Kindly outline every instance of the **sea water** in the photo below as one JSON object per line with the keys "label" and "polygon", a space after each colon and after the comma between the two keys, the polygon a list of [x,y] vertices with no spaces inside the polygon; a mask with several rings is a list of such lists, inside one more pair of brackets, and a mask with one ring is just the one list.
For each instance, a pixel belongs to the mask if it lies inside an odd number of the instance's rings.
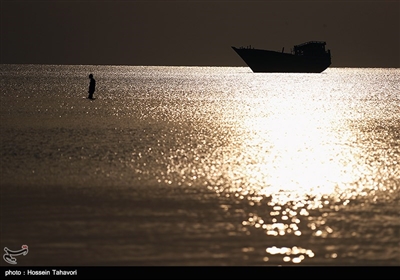
{"label": "sea water", "polygon": [[[0,113],[1,227],[1,246],[17,251],[23,245],[29,246],[29,254],[18,257],[18,264],[26,265],[400,265],[400,260],[400,69],[330,68],[319,74],[294,74],[254,73],[245,67],[66,66],[48,65],[1,65]],[[97,81],[95,100],[87,100],[90,72]]]}

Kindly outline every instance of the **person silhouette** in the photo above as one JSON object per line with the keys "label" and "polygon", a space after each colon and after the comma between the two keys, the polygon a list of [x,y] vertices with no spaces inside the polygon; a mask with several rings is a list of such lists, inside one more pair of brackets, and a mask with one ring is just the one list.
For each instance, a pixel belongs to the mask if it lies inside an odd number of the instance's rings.
{"label": "person silhouette", "polygon": [[94,99],[93,96],[93,95],[95,91],[96,82],[94,78],[93,79],[93,74],[90,74],[89,77],[90,81],[88,93],[89,93],[88,99]]}

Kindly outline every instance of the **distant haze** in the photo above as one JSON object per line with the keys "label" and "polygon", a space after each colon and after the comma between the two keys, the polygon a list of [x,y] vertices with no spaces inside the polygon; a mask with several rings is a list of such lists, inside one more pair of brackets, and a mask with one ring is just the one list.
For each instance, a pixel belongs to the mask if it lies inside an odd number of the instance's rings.
{"label": "distant haze", "polygon": [[2,0],[0,9],[1,17],[1,63],[69,64],[154,65],[180,65],[245,66],[243,62],[231,48],[231,46],[252,46],[257,48],[281,51],[283,46],[288,53],[293,45],[313,40],[326,41],[327,47],[332,53],[332,67],[400,67],[400,0],[388,1],[384,0],[370,1],[256,1],[246,0],[238,1],[208,0],[188,1],[122,1],[118,0],[110,1],[70,0],[34,1]]}

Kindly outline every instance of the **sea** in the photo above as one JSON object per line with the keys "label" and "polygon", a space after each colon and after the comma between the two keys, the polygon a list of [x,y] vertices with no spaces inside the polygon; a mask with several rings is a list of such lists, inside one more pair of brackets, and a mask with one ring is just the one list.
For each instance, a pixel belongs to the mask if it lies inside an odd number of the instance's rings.
{"label": "sea", "polygon": [[[247,67],[128,66],[92,65],[31,65],[1,64],[0,112],[1,228],[0,248],[16,251],[29,248],[25,253],[13,257],[20,266],[400,266],[400,68],[330,68],[319,74],[291,73],[254,73]],[[90,72],[96,81],[95,100],[87,99]],[[2,266],[14,266],[5,260],[6,251],[1,260]]]}

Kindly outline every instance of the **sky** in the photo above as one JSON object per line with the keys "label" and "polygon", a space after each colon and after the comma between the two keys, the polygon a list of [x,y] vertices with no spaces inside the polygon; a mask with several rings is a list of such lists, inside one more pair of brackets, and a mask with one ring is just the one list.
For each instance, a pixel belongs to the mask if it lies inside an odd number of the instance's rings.
{"label": "sky", "polygon": [[256,48],[281,51],[284,46],[286,53],[295,45],[308,41],[325,41],[332,54],[332,67],[400,67],[400,0],[258,0],[101,0],[0,0],[1,43],[0,64],[68,64],[91,65],[161,65],[200,66],[245,66],[244,61],[230,48],[250,45]]}

